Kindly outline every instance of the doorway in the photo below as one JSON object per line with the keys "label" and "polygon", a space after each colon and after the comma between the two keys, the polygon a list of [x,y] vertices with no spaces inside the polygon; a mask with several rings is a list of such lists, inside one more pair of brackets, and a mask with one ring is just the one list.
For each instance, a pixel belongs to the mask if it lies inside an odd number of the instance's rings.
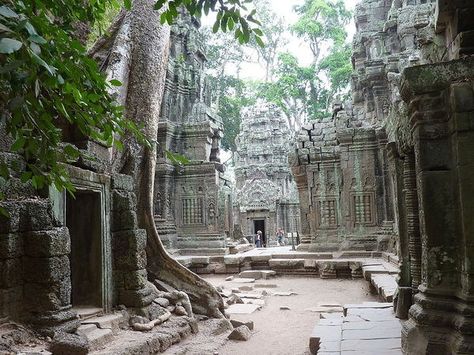
{"label": "doorway", "polygon": [[102,244],[101,197],[100,193],[91,191],[76,191],[75,198],[68,195],[66,199],[66,224],[69,230],[71,245],[70,263],[71,271],[71,280],[72,288],[71,295],[73,307],[81,309],[103,309],[103,292],[102,281],[103,275]]}
{"label": "doorway", "polygon": [[254,226],[254,236],[257,232],[258,230],[262,231],[262,246],[265,247],[266,247],[266,241],[265,224],[265,220],[261,219],[263,220],[253,220]]}

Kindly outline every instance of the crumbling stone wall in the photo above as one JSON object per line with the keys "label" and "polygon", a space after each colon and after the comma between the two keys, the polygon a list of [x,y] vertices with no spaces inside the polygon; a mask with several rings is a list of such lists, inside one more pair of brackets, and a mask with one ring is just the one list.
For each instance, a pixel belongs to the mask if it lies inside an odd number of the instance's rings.
{"label": "crumbling stone wall", "polygon": [[[161,239],[169,248],[176,249],[185,254],[198,252],[223,254],[227,251],[225,237],[231,235],[233,228],[231,223],[219,223],[219,221],[231,221],[230,217],[231,210],[221,203],[232,192],[222,187],[226,180],[223,175],[224,168],[219,159],[220,142],[223,132],[222,120],[210,109],[209,87],[204,76],[205,57],[201,36],[198,30],[199,25],[187,15],[183,14],[171,28],[171,45],[166,84],[159,123],[158,140],[161,146],[157,162],[155,184],[155,220]],[[166,151],[178,153],[190,160],[177,169],[167,155]]]}
{"label": "crumbling stone wall", "polygon": [[[342,162],[343,148],[370,147],[374,135],[373,156],[364,155],[371,172],[375,166],[375,177],[380,179],[375,198],[383,203],[377,207],[377,213],[392,214],[400,263],[398,294],[394,303],[397,317],[409,319],[403,324],[402,337],[403,352],[409,354],[465,354],[474,352],[473,332],[474,326],[472,279],[472,218],[473,180],[474,156],[472,116],[474,97],[473,25],[474,3],[459,1],[436,1],[400,0],[389,1],[367,0],[357,6],[355,15],[357,30],[354,42],[353,104],[326,121],[322,138],[314,139],[322,122],[318,122],[302,133],[294,160],[293,170],[299,186],[302,213],[307,216],[303,231],[309,234],[303,242],[310,243],[314,235],[316,217],[312,213],[314,206],[314,172],[335,169],[342,178],[342,191],[347,182],[346,177],[356,171],[357,155],[350,155],[345,166]],[[317,167],[312,164],[315,145],[320,156]],[[335,129],[336,140],[326,141],[323,137],[330,137]],[[347,136],[343,130],[352,127],[352,133]]]}

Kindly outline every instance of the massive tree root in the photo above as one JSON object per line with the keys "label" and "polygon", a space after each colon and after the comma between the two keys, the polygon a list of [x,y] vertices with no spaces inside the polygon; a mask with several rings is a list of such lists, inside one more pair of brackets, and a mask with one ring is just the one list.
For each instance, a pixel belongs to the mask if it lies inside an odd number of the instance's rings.
{"label": "massive tree root", "polygon": [[[126,117],[144,126],[144,132],[149,141],[156,142],[158,124],[168,61],[170,34],[169,26],[160,24],[158,11],[153,10],[154,0],[134,0],[132,10],[127,12],[122,12],[109,30],[109,37],[101,38],[91,50],[91,55],[102,63],[102,67],[111,79],[118,79],[124,84],[115,91],[117,101],[124,105]],[[222,299],[214,287],[170,257],[164,248],[156,229],[153,211],[154,181],[157,148],[155,142],[150,148],[139,144],[133,137],[127,136],[122,139],[125,149],[121,152],[113,151],[113,171],[129,174],[136,180],[137,212],[140,227],[147,231],[148,239],[147,247],[148,269],[152,276],[165,282],[177,289],[187,293],[191,301],[194,312],[214,317],[221,317],[224,307]]]}

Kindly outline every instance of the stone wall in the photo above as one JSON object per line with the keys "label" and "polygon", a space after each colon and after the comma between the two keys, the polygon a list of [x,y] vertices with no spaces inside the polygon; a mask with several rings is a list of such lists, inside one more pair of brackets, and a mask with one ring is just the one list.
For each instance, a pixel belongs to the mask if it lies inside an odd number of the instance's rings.
{"label": "stone wall", "polygon": [[263,229],[264,237],[268,245],[276,242],[275,235],[278,228],[282,228],[287,233],[299,232],[300,228],[298,200],[295,184],[290,172],[287,159],[288,152],[290,148],[290,137],[292,136],[282,112],[275,105],[259,102],[255,106],[249,109],[243,116],[239,134],[236,140],[237,150],[235,156],[236,192],[237,200],[236,217],[244,235],[254,235],[258,229]]}
{"label": "stone wall", "polygon": [[[161,239],[168,248],[177,249],[184,254],[194,253],[215,254],[223,254],[227,252],[226,237],[232,234],[233,226],[230,217],[231,209],[224,203],[231,195],[231,191],[222,187],[226,180],[223,175],[224,167],[220,162],[219,153],[223,127],[221,120],[210,108],[207,80],[204,75],[205,59],[201,36],[198,29],[199,24],[183,13],[171,30],[171,44],[165,90],[159,123],[158,138],[161,147],[158,153],[155,180],[155,220]],[[183,165],[177,168],[166,151],[182,154],[188,161]]]}
{"label": "stone wall", "polygon": [[[72,331],[80,324],[77,315],[83,307],[94,308],[101,312],[109,312],[115,306],[122,304],[128,307],[145,309],[151,303],[152,291],[147,285],[146,262],[146,232],[137,229],[136,204],[131,177],[117,174],[112,179],[110,173],[74,166],[67,166],[72,183],[76,190],[74,198],[53,188],[37,191],[22,182],[12,169],[12,177],[8,184],[0,186],[7,199],[1,203],[10,216],[0,216],[0,317],[31,324],[37,331],[49,334],[59,331]],[[21,163],[21,157],[2,151],[0,157],[14,159]],[[99,164],[93,159],[91,166],[106,166],[105,160]],[[85,166],[85,161],[79,161],[76,165]]]}
{"label": "stone wall", "polygon": [[[314,203],[317,199],[318,182],[323,181],[325,199],[332,190],[330,181],[335,181],[334,195],[342,194],[339,204],[350,203],[349,194],[343,192],[353,175],[356,189],[360,189],[357,165],[361,160],[370,180],[375,177],[376,222],[392,220],[400,266],[398,294],[394,303],[397,317],[408,318],[402,329],[402,347],[405,354],[465,354],[474,352],[474,334],[472,250],[472,213],[474,156],[472,114],[474,107],[474,61],[472,57],[474,45],[473,4],[463,1],[438,1],[396,0],[392,1],[366,0],[358,5],[355,12],[357,32],[354,42],[352,90],[354,102],[343,111],[339,107],[333,118],[314,123],[301,133],[298,149],[293,157],[293,169],[300,193],[304,242],[311,244],[321,233],[321,225],[335,220],[347,210],[341,206],[336,214],[327,213],[322,217]],[[362,190],[366,192],[365,179],[361,178]]]}

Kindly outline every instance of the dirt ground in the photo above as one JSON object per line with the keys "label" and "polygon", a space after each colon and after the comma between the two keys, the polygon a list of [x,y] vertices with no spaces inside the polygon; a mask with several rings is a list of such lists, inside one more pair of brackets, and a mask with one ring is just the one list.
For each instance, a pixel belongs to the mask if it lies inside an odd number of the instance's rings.
{"label": "dirt ground", "polygon": [[[366,301],[377,301],[376,297],[370,294],[369,285],[365,280],[323,280],[319,278],[291,276],[283,276],[264,280],[259,280],[255,283],[277,284],[278,288],[266,288],[267,292],[271,293],[276,292],[293,291],[298,295],[284,296],[269,295],[265,297],[265,306],[260,310],[248,315],[233,315],[231,319],[246,320],[252,320],[255,326],[251,338],[246,342],[228,341],[214,354],[225,355],[290,355],[309,354],[308,343],[311,332],[319,319],[319,313],[311,312],[308,308],[317,307],[319,303],[360,303]],[[244,285],[226,281],[224,276],[207,276],[206,279],[216,286],[232,287]],[[290,310],[281,310],[280,306],[288,306]]]}

